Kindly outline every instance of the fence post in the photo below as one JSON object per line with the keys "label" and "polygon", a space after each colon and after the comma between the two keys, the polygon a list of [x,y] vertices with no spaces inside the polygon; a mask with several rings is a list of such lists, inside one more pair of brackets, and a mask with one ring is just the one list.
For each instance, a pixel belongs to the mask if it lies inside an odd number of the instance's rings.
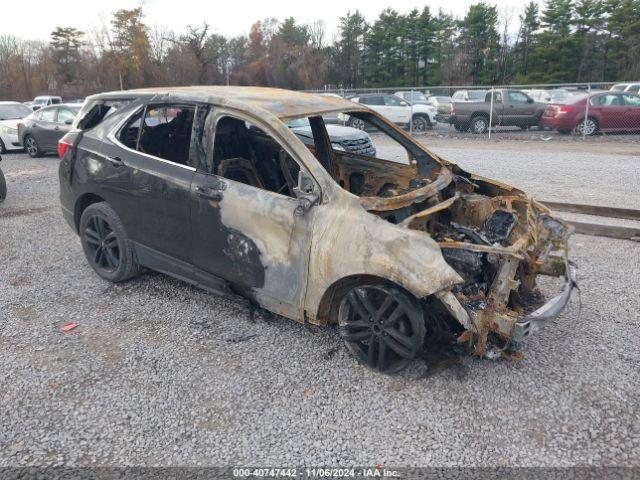
{"label": "fence post", "polygon": [[411,105],[410,114],[410,135],[413,135],[413,121],[414,105],[414,101],[413,90],[411,90],[410,93],[410,107]]}
{"label": "fence post", "polygon": [[488,137],[489,141],[491,139],[492,123],[493,114],[494,98],[494,88],[492,85],[491,90],[490,110],[489,115],[489,128]]}
{"label": "fence post", "polygon": [[586,107],[585,110],[585,117],[583,121],[583,133],[582,131],[583,140],[586,140],[586,127],[589,111],[590,96],[591,86],[592,85],[588,84],[587,89]]}

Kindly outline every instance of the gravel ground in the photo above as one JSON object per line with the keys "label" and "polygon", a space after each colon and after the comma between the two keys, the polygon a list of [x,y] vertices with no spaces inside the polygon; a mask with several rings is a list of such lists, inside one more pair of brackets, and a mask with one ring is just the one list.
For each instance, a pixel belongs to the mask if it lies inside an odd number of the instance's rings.
{"label": "gravel ground", "polygon": [[[1,165],[7,176],[9,195],[0,212],[0,465],[185,465],[264,464],[432,466],[509,466],[640,465],[640,356],[639,243],[576,235],[572,240],[573,256],[580,266],[581,306],[576,295],[566,311],[546,329],[527,341],[522,362],[480,360],[464,356],[416,363],[411,369],[395,376],[379,375],[357,364],[342,347],[336,330],[303,326],[285,319],[260,316],[252,323],[243,300],[215,296],[159,274],[147,274],[118,287],[101,280],[86,264],[79,242],[58,212],[57,158],[29,159],[23,154],[7,154]],[[443,148],[437,151],[465,166],[515,183],[543,197],[627,206],[638,205],[638,167],[633,158],[600,155],[556,156],[522,150],[514,158],[514,152]],[[79,323],[76,335],[63,335],[60,328],[69,321]]]}

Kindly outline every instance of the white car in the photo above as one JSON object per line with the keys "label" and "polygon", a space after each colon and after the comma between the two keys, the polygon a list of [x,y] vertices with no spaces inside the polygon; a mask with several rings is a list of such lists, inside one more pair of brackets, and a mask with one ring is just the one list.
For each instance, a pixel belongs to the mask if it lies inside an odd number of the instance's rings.
{"label": "white car", "polygon": [[42,96],[36,96],[32,102],[32,110],[36,110],[45,106],[53,105],[62,103],[62,98],[59,96],[51,96],[46,95]]}
{"label": "white car", "polygon": [[610,89],[612,91],[622,92],[636,94],[640,94],[640,82],[629,82],[627,83],[621,83],[613,85]]}
{"label": "white car", "polygon": [[[413,122],[412,129],[416,132],[422,132],[438,124],[435,118],[437,111],[433,105],[417,104],[412,105],[396,95],[380,93],[374,94],[364,94],[351,98],[351,101],[365,105],[384,116],[393,123],[407,127]],[[339,120],[345,121],[349,126],[363,130],[365,126],[363,121],[356,117],[346,117]]]}
{"label": "white car", "polygon": [[20,102],[3,101],[0,104],[0,153],[4,153],[9,150],[17,150],[23,148],[19,141],[18,134],[18,125],[19,121],[32,113],[31,109]]}

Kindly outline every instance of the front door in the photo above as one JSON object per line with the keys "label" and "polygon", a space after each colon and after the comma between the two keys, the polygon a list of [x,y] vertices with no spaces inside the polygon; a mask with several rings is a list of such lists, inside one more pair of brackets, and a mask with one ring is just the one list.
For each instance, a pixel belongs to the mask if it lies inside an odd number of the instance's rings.
{"label": "front door", "polygon": [[270,134],[265,126],[258,127],[236,117],[225,115],[215,115],[216,130],[209,171],[196,171],[191,190],[191,219],[193,263],[196,269],[224,278],[236,289],[267,309],[291,318],[301,319],[310,247],[310,225],[314,212],[313,208],[305,212],[299,212],[300,202],[294,197],[292,179],[297,178],[298,164]]}
{"label": "front door", "polygon": [[534,122],[536,110],[536,103],[529,103],[530,98],[522,92],[518,91],[506,91],[506,98],[502,98],[504,103],[503,124],[506,125],[521,126],[532,125]]}

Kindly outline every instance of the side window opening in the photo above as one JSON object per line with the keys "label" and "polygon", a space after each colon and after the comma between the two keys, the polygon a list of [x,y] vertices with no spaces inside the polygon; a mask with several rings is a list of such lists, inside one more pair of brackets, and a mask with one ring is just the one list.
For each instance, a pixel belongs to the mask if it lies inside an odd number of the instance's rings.
{"label": "side window opening", "polygon": [[258,127],[235,117],[225,116],[218,120],[215,131],[213,163],[213,173],[222,177],[259,188],[291,197],[296,198],[294,191],[300,170],[299,165],[273,137]]}
{"label": "side window opening", "polygon": [[390,197],[400,195],[424,186],[430,181],[430,177],[440,164],[373,114],[366,112],[342,112],[338,116],[343,125],[336,128],[331,125],[326,125],[335,161],[336,168],[329,173],[342,188],[358,196],[375,197]]}
{"label": "side window opening", "polygon": [[115,112],[125,106],[131,103],[132,99],[121,99],[117,100],[93,101],[84,104],[75,119],[73,127],[83,130],[91,129],[95,127]]}
{"label": "side window opening", "polygon": [[151,106],[147,107],[138,142],[138,151],[183,165],[188,165],[192,130],[195,110],[195,106],[181,106],[164,105],[160,106]]}
{"label": "side window opening", "polygon": [[144,114],[144,110],[141,110],[133,116],[129,120],[122,128],[118,133],[117,136],[118,139],[122,144],[131,149],[137,149],[138,140],[142,115]]}

